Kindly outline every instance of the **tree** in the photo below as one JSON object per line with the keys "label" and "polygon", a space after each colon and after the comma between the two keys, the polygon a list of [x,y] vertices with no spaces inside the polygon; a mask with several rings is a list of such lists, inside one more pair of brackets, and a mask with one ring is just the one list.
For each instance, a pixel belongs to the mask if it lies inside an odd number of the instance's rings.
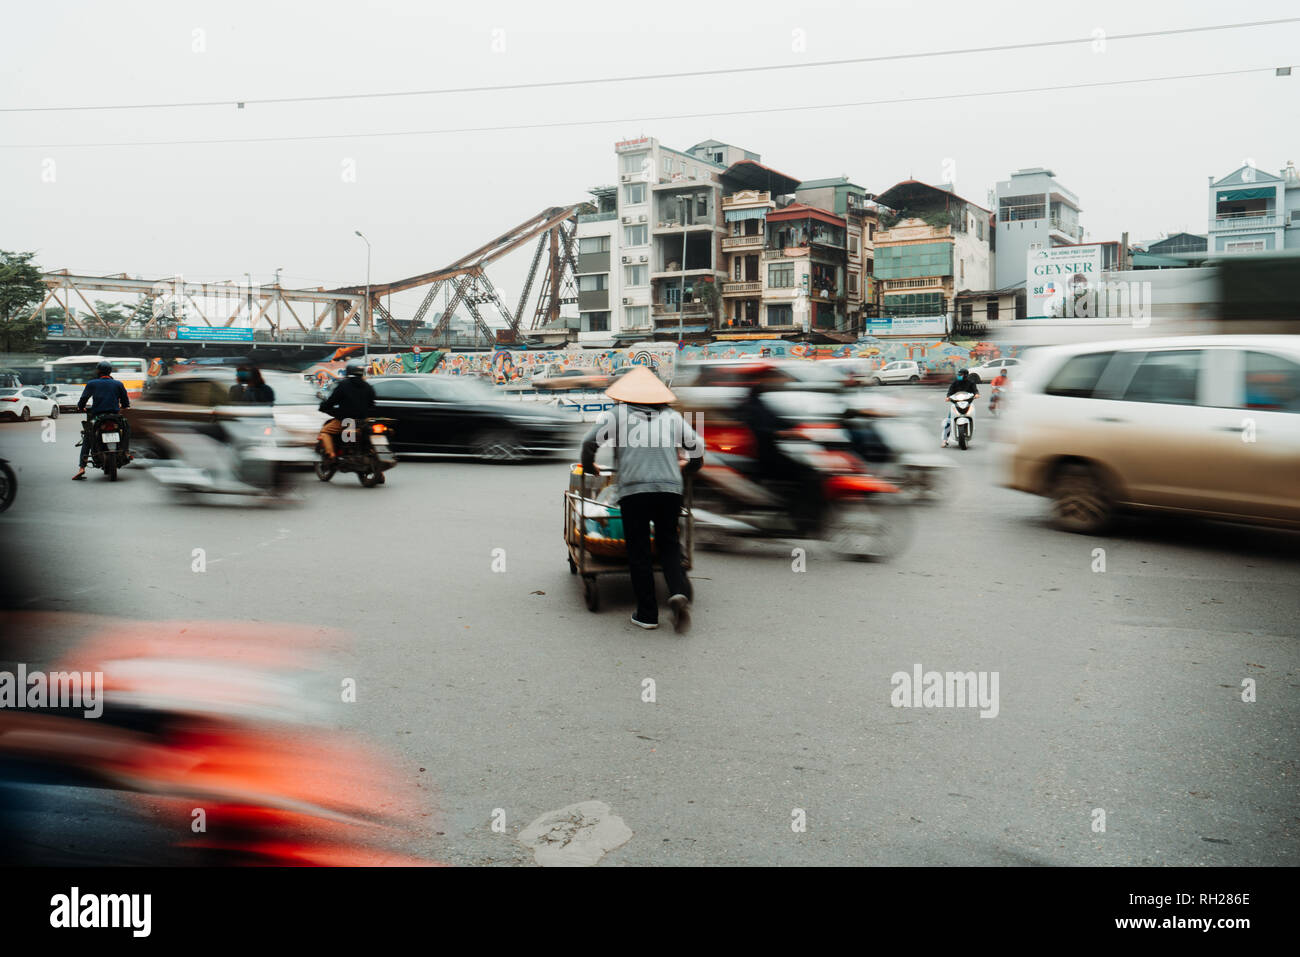
{"label": "tree", "polygon": [[721,296],[716,284],[710,278],[706,277],[694,285],[694,295],[707,309],[712,319],[716,321],[718,314],[718,308],[721,300]]}
{"label": "tree", "polygon": [[0,250],[0,339],[6,352],[33,352],[44,335],[44,325],[38,318],[28,319],[27,314],[43,300],[47,291],[41,272],[32,262],[36,253],[17,253]]}

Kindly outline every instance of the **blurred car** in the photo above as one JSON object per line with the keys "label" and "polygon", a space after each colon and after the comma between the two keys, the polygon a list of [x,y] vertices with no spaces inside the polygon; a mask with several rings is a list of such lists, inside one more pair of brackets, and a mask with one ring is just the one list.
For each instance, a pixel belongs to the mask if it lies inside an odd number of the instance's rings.
{"label": "blurred car", "polygon": [[391,445],[396,454],[451,455],[473,455],[489,461],[510,461],[528,457],[571,452],[578,447],[578,425],[573,418],[539,403],[507,399],[486,383],[469,377],[423,374],[378,376],[368,379],[375,390],[378,415],[396,420]]}
{"label": "blurred car", "polygon": [[1067,530],[1090,533],[1104,529],[1117,512],[1127,509],[1151,509],[1236,521],[1300,528],[1300,341],[1294,336],[1220,336],[1136,340],[1045,348],[1034,353],[1016,387],[1016,398],[1005,421],[1010,445],[1005,485],[1051,498],[1054,523]]}
{"label": "blurred car", "polygon": [[[126,414],[132,431],[132,445],[137,451],[146,452],[151,448],[151,433],[166,430],[169,423],[192,425],[203,421],[220,411],[230,415],[266,407],[231,403],[228,395],[236,380],[236,369],[229,366],[208,366],[150,380],[140,399],[132,403]],[[262,370],[263,379],[275,394],[271,409],[274,423],[291,445],[314,449],[320,427],[329,417],[318,410],[319,402],[312,388],[299,375]]]}
{"label": "blurred car", "polygon": [[874,385],[909,383],[915,384],[921,381],[923,373],[918,363],[914,361],[899,360],[888,363],[868,376],[868,382]]}
{"label": "blurred car", "polygon": [[990,382],[1005,370],[1009,374],[1014,374],[1022,365],[1022,360],[1014,358],[998,358],[968,369],[970,376],[977,384],[981,382]]}
{"label": "blurred car", "polygon": [[61,383],[53,386],[54,392],[50,397],[55,401],[61,412],[76,412],[78,402],[85,385]]}
{"label": "blurred car", "polygon": [[57,403],[42,393],[39,388],[38,387],[0,388],[0,418],[27,421],[32,418],[46,417],[55,418],[59,415],[59,407]]}

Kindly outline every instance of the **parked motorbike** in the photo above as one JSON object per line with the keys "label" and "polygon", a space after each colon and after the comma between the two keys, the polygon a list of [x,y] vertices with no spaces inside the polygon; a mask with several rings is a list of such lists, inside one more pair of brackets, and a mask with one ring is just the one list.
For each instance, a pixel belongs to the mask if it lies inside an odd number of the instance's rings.
{"label": "parked motorbike", "polygon": [[91,466],[101,469],[110,481],[116,481],[119,469],[133,460],[129,447],[129,434],[125,417],[119,412],[108,412],[88,418],[83,426],[82,442],[90,442],[90,451],[87,462]]}
{"label": "parked motorbike", "polygon": [[396,465],[396,457],[391,450],[390,441],[394,420],[389,418],[369,418],[361,420],[352,430],[345,429],[335,440],[337,456],[331,460],[322,442],[317,441],[315,473],[320,481],[328,483],[337,472],[355,473],[364,487],[370,488],[385,483],[384,472]]}
{"label": "parked motorbike", "polygon": [[188,428],[171,428],[156,431],[162,457],[151,463],[151,474],[165,487],[182,497],[210,495],[252,497],[266,502],[280,500],[293,490],[293,470],[308,467],[315,459],[310,450],[292,445],[269,413],[242,413],[222,414]]}
{"label": "parked motorbike", "polygon": [[17,479],[14,471],[7,460],[0,458],[0,512],[5,511],[12,503],[15,497],[17,489]]}
{"label": "parked motorbike", "polygon": [[[887,559],[898,553],[906,543],[911,521],[898,486],[872,475],[863,459],[854,451],[852,434],[835,420],[842,414],[833,397],[814,397],[827,402],[826,414],[789,422],[776,438],[776,450],[804,476],[777,480],[763,472],[753,431],[741,424],[705,429],[706,458],[696,478],[694,510],[697,542],[703,545],[723,545],[733,538],[816,538],[825,540],[840,557],[859,559]],[[786,405],[801,401],[788,394],[773,399]]]}
{"label": "parked motorbike", "polygon": [[973,436],[974,422],[973,403],[976,397],[973,393],[959,392],[947,397],[949,412],[947,437],[942,444],[946,447],[952,441],[956,441],[963,451],[967,448]]}

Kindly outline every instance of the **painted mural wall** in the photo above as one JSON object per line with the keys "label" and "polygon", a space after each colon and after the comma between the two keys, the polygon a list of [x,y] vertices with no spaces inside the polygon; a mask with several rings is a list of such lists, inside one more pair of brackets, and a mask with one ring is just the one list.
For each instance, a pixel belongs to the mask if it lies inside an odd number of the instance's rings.
{"label": "painted mural wall", "polygon": [[[523,382],[575,370],[591,370],[608,374],[626,365],[646,365],[670,381],[678,361],[757,358],[841,359],[852,358],[869,360],[873,369],[896,360],[914,360],[926,371],[941,375],[953,375],[958,369],[1001,357],[1016,357],[1018,347],[978,340],[883,339],[867,336],[847,345],[816,345],[778,340],[726,341],[702,344],[653,343],[624,349],[584,350],[499,350],[470,353],[412,352],[369,356],[371,375],[424,372],[489,378],[497,384]],[[348,356],[337,356],[304,369],[321,384],[341,374]]]}

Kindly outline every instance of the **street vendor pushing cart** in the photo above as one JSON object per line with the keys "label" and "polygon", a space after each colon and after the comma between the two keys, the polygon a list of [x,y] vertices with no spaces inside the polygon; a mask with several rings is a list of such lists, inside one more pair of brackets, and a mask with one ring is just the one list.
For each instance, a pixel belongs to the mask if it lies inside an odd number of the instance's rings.
{"label": "street vendor pushing cart", "polygon": [[683,496],[683,471],[696,472],[703,464],[704,444],[679,413],[669,407],[675,396],[650,369],[639,365],[617,379],[604,393],[618,404],[602,414],[582,442],[581,464],[584,474],[599,475],[594,459],[599,446],[611,444],[631,580],[638,604],[631,622],[644,629],[658,628],[658,611],[653,574],[650,525],[654,524],[655,544],[667,587],[675,631],[684,632],[690,627],[690,586],[682,565],[678,532]]}

